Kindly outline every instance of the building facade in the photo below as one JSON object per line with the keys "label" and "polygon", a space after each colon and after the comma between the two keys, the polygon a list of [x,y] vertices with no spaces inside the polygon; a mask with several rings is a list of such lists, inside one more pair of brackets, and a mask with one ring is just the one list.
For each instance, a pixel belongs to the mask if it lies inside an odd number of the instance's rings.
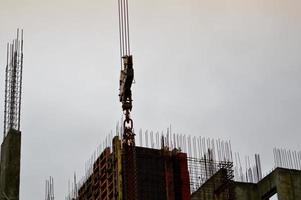
{"label": "building facade", "polygon": [[93,172],[79,188],[78,193],[77,200],[130,200],[138,199],[149,200],[186,200],[190,198],[190,194],[189,175],[187,163],[187,154],[177,151],[178,150],[171,151],[167,149],[156,149],[141,147],[135,147],[132,149],[127,149],[122,146],[120,139],[116,136],[113,140],[113,145],[112,152],[109,147],[104,149],[104,150],[96,160],[93,165]]}

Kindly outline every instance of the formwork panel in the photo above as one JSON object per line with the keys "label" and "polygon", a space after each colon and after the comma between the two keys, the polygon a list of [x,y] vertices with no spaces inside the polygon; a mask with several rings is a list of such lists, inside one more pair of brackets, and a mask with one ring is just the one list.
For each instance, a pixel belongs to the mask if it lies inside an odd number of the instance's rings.
{"label": "formwork panel", "polygon": [[164,158],[161,154],[161,150],[150,149],[146,148],[136,147],[136,160],[137,172],[136,170],[137,178],[137,184],[138,186],[137,191],[139,199],[148,200],[166,200],[166,192],[165,177]]}
{"label": "formwork panel", "polygon": [[177,154],[173,156],[174,166],[174,174],[175,194],[175,200],[189,200],[190,198],[190,189],[189,176],[187,160],[187,154],[183,153],[177,153]]}

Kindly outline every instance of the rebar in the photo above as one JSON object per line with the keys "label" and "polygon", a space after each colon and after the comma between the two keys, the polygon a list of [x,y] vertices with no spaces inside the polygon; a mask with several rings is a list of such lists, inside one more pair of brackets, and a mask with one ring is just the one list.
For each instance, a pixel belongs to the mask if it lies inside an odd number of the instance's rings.
{"label": "rebar", "polygon": [[7,43],[7,61],[5,75],[5,91],[4,120],[3,141],[7,134],[10,129],[20,130],[20,124],[21,104],[22,84],[23,62],[23,30],[21,30],[21,39],[19,36],[19,29],[17,29],[17,38],[12,41],[12,43]]}

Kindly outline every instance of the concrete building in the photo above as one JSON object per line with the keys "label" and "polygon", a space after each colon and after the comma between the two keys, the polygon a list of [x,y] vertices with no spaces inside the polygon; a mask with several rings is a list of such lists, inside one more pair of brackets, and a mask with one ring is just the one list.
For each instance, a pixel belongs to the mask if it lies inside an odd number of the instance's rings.
{"label": "concrete building", "polygon": [[209,179],[195,192],[191,196],[191,200],[226,200],[230,199],[241,200],[268,200],[272,197],[276,197],[280,200],[301,200],[301,170],[296,170],[280,168],[276,168],[269,174],[262,179],[257,183],[249,183],[230,181],[226,178],[227,171],[223,169],[220,170]]}
{"label": "concrete building", "polygon": [[[114,136],[112,147],[107,147],[108,142],[105,143],[105,148],[92,162],[92,167],[88,168],[88,172],[83,180],[78,184],[76,184],[74,195],[69,196],[68,200],[277,200],[301,200],[301,162],[299,159],[301,154],[292,151],[280,152],[276,149],[273,151],[279,155],[275,156],[275,166],[281,164],[283,167],[277,167],[269,174],[263,177],[261,170],[261,164],[259,155],[255,153],[255,165],[241,166],[233,165],[232,155],[230,143],[218,140],[201,140],[203,148],[193,148],[194,144],[190,146],[189,138],[181,140],[167,140],[174,137],[161,137],[161,142],[159,142],[161,136],[158,135],[152,139],[151,146],[147,145],[147,141],[148,135],[146,134],[146,146],[142,147],[142,142],[134,148],[128,148],[128,146],[124,146],[118,136]],[[184,153],[187,149],[188,153]],[[241,170],[245,167],[246,170]]]}
{"label": "concrete building", "polygon": [[19,28],[17,31],[17,38],[11,43],[7,44],[7,61],[5,74],[4,109],[4,118],[3,141],[1,145],[0,175],[0,200],[8,199],[13,200],[19,199],[20,175],[21,146],[20,116],[21,112],[22,79],[23,65],[23,29],[19,33]]}
{"label": "concrete building", "polygon": [[154,149],[142,147],[135,147],[133,152],[134,156],[129,153],[124,151],[121,147],[121,142],[117,136],[113,140],[113,149],[111,153],[110,148],[105,148],[103,151],[93,164],[93,171],[89,177],[80,185],[78,192],[78,196],[73,199],[80,200],[123,200],[127,199],[132,200],[136,199],[151,200],[185,200],[190,198],[190,193],[189,176],[187,164],[187,154],[175,151],[171,151],[164,149]]}

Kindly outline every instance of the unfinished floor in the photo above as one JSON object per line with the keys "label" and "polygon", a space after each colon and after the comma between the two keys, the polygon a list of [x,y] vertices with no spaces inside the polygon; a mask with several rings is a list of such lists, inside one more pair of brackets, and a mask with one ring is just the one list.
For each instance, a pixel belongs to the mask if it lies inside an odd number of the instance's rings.
{"label": "unfinished floor", "polygon": [[[227,185],[228,186],[223,188],[225,180],[223,174],[226,172],[222,169],[213,176],[195,192],[191,196],[191,200],[228,200],[232,199],[239,200],[269,200],[273,196],[277,194],[278,200],[301,200],[301,171],[281,168],[277,168],[257,183],[253,183],[233,182]],[[230,198],[225,198],[225,196],[219,195],[227,190],[230,190],[234,196]]]}

